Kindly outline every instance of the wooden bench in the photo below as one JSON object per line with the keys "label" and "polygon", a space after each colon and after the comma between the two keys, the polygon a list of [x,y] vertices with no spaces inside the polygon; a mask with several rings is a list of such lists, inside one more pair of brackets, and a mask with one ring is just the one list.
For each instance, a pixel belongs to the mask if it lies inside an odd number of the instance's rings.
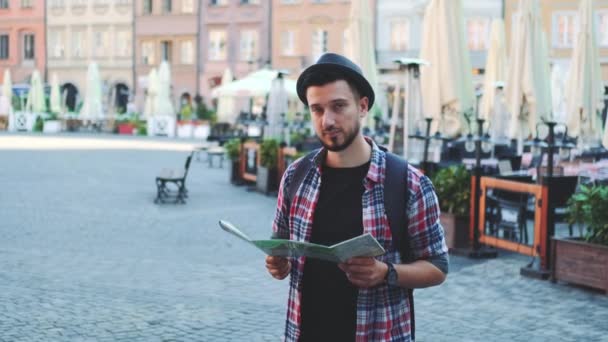
{"label": "wooden bench", "polygon": [[[185,200],[188,196],[188,192],[185,185],[188,172],[194,152],[192,152],[186,159],[184,170],[168,169],[162,169],[156,178],[157,192],[157,196],[154,201],[155,204],[164,203],[170,198],[174,198],[174,203],[178,203],[185,204]],[[177,189],[173,191],[168,186],[168,184],[174,184]]]}

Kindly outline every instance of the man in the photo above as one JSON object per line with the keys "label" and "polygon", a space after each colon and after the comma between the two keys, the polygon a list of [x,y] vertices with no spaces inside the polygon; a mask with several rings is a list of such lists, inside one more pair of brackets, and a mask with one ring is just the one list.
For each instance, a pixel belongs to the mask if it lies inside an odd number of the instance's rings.
{"label": "man", "polygon": [[292,341],[411,341],[410,305],[406,289],[428,287],[443,283],[447,270],[447,249],[442,228],[439,223],[438,202],[430,180],[413,167],[409,167],[408,183],[409,197],[407,212],[409,241],[415,261],[402,264],[398,250],[392,246],[392,237],[384,207],[383,198],[386,154],[370,139],[363,136],[359,124],[374,103],[374,91],[357,66],[343,56],[327,53],[301,74],[297,83],[298,96],[309,108],[316,133],[323,146],[316,154],[295,196],[289,202],[286,198],[287,190],[291,185],[299,160],[290,165],[281,182],[273,231],[276,236],[326,245],[330,245],[369,232],[377,239],[387,252],[378,258],[358,257],[341,264],[303,258],[266,257],[266,266],[270,274],[278,280],[291,274],[285,340]]}

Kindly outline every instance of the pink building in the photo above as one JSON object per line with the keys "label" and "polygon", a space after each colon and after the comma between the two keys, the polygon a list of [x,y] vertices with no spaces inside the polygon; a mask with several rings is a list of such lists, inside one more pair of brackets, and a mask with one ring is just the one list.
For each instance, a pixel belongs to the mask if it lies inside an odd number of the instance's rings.
{"label": "pink building", "polygon": [[225,69],[229,67],[235,77],[239,78],[266,65],[270,64],[271,53],[270,38],[270,1],[266,0],[203,0],[203,9],[201,21],[200,49],[201,53],[202,68],[199,81],[201,92],[207,102],[209,102],[211,89],[219,84]]}
{"label": "pink building", "polygon": [[198,34],[198,7],[199,1],[191,0],[135,0],[135,58],[136,80],[136,100],[140,108],[143,106],[144,94],[147,87],[147,76],[152,68],[157,68],[164,59],[170,63],[173,90],[172,95],[175,108],[179,110],[181,104],[185,101],[192,100],[198,91],[197,73],[200,67],[200,59],[197,52]]}
{"label": "pink building", "polygon": [[28,82],[30,76],[34,69],[38,70],[44,78],[46,73],[45,32],[44,14],[45,8],[45,0],[0,0],[0,82],[2,81],[4,70],[8,68],[11,73],[11,77],[14,84]]}

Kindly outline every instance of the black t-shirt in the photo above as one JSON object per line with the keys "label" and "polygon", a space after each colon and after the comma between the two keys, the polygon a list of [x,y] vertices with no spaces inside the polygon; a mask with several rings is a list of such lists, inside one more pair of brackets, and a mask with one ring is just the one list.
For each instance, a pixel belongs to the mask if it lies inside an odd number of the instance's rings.
{"label": "black t-shirt", "polygon": [[[309,258],[305,262],[302,286],[301,316],[302,320],[300,341],[354,341],[356,328],[356,306],[358,289],[348,281],[343,271],[337,267],[336,263]],[[311,242],[328,246],[363,234],[362,207],[363,181],[368,171],[370,162],[354,168],[334,168],[323,166],[319,199],[314,214]]]}

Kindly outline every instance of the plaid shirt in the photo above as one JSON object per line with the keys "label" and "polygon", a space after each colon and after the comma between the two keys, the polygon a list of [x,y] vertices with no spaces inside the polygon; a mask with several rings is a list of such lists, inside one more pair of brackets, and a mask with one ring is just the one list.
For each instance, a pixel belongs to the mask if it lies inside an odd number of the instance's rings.
{"label": "plaid shirt", "polygon": [[[384,284],[368,289],[359,289],[357,304],[357,316],[356,341],[410,341],[410,315],[409,302],[406,289],[388,286]],[[409,166],[409,206],[408,210],[410,243],[415,259],[423,259],[447,253],[443,229],[439,222],[439,212],[438,201],[430,180],[416,169]],[[319,197],[321,181],[321,165],[326,152],[323,148],[314,157],[314,166],[307,173],[290,206],[285,200],[285,194],[292,180],[298,160],[291,164],[283,176],[279,192],[276,214],[273,224],[273,233],[299,241],[309,241],[311,237],[314,211]],[[387,217],[384,210],[383,195],[385,168],[385,154],[372,140],[365,138],[372,146],[371,160],[369,170],[364,180],[364,191],[362,199],[364,233],[371,233],[387,252],[376,259],[384,262],[401,263],[399,251],[392,248],[392,239]],[[305,257],[292,259],[285,337],[285,341],[297,341],[300,336],[302,284]]]}

